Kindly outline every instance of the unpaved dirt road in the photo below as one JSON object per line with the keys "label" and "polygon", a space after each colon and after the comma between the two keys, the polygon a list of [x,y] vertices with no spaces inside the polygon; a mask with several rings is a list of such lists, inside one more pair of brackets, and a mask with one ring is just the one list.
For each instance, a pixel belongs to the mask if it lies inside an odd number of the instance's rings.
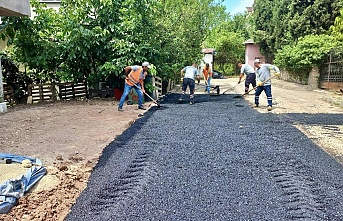
{"label": "unpaved dirt road", "polygon": [[[320,90],[310,90],[307,86],[275,79],[272,82],[273,108],[272,113],[281,115],[286,119],[287,119],[300,130],[304,133],[327,152],[343,164],[343,126],[340,120],[343,116],[343,94],[339,92]],[[260,97],[260,101],[261,107],[257,108],[256,110],[262,113],[267,113],[267,101],[266,96],[262,93]],[[332,120],[323,123],[319,121],[316,124],[316,120],[321,118],[324,115],[330,115]],[[230,93],[244,93],[244,85],[242,84],[234,88],[234,92]],[[251,95],[245,96],[243,98],[253,106],[254,96],[252,92]],[[236,82],[235,79],[225,79],[231,86],[235,86]],[[220,84],[221,80],[215,80],[213,84]]]}
{"label": "unpaved dirt road", "polygon": [[[107,100],[95,100],[91,101],[84,101],[46,104],[23,107],[10,108],[8,113],[0,115],[0,127],[2,131],[0,138],[1,152],[11,153],[40,158],[48,168],[48,173],[38,184],[32,192],[20,199],[19,204],[8,215],[0,215],[0,220],[63,220],[76,198],[85,187],[91,171],[105,147],[119,135],[123,133],[144,111],[138,110],[136,106],[124,106],[125,112],[117,112],[116,107],[117,101]],[[334,119],[342,116],[342,95],[320,90],[308,90],[305,86],[273,79],[272,89],[274,100],[274,108],[270,113],[279,114],[284,114],[284,120],[290,122],[341,163],[343,159],[343,140],[342,135],[343,131],[342,124]],[[0,181],[19,176],[24,170],[18,165],[1,165],[1,170]],[[213,84],[221,85],[221,92],[236,85],[237,78],[211,80]],[[333,119],[326,124],[316,123],[316,118],[321,118],[322,115],[330,115]],[[244,92],[243,82],[228,93],[240,94]],[[261,107],[256,110],[266,114],[266,99],[261,95]],[[243,97],[248,102],[253,102],[253,95]],[[202,94],[204,89],[198,86],[197,93]]]}

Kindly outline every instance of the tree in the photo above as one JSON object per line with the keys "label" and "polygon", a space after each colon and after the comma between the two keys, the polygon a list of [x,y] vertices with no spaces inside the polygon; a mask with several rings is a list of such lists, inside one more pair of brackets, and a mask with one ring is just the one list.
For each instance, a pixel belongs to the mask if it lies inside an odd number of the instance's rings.
{"label": "tree", "polygon": [[[212,27],[217,23],[216,14],[223,7],[211,0],[191,0],[186,2],[179,0],[124,0],[120,1],[106,0],[66,0],[62,2],[59,12],[47,8],[36,0],[32,0],[31,3],[36,15],[33,20],[20,18],[13,19],[9,18],[4,19],[3,27],[7,30],[13,30],[13,35],[8,34],[14,47],[14,53],[17,61],[27,64],[28,68],[35,71],[36,77],[44,81],[58,81],[62,80],[77,81],[86,80],[91,83],[101,80],[117,79],[114,84],[122,82],[122,71],[125,66],[140,63],[147,60],[157,66],[157,75],[165,79],[173,78],[173,74],[183,66],[197,60],[201,55],[201,45],[208,33],[208,29]],[[221,11],[220,18],[226,16]]]}
{"label": "tree", "polygon": [[342,44],[334,40],[334,36],[324,35],[309,35],[301,38],[296,43],[292,45],[287,45],[277,51],[276,55],[275,62],[279,67],[284,68],[291,71],[291,72],[300,74],[303,73],[308,74],[312,67],[320,65],[328,52],[333,48],[334,48]]}
{"label": "tree", "polygon": [[281,48],[285,45],[287,45],[297,41],[301,37],[313,34],[325,34],[326,32],[333,23],[336,16],[338,15],[341,3],[341,0],[322,0],[302,1],[292,0],[270,1],[254,0],[254,21],[256,30],[253,36],[254,40],[260,47],[263,54],[268,58],[273,59],[276,50]]}

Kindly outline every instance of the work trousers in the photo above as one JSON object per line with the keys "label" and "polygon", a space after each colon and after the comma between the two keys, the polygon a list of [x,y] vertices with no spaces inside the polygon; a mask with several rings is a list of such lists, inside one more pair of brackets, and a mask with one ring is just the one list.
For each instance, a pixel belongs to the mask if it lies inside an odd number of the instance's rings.
{"label": "work trousers", "polygon": [[259,97],[262,92],[263,91],[264,91],[267,97],[268,106],[272,106],[272,100],[271,85],[266,85],[264,86],[258,86],[255,92],[255,104],[258,105],[259,105]]}
{"label": "work trousers", "polygon": [[187,89],[187,87],[189,87],[190,93],[190,100],[193,100],[194,96],[195,86],[195,80],[190,78],[183,78],[182,88],[182,92],[180,100],[181,99],[183,99]]}
{"label": "work trousers", "polygon": [[256,86],[256,75],[255,73],[251,73],[246,77],[245,84],[245,93],[248,93],[249,89],[249,86],[251,83],[254,89]]}

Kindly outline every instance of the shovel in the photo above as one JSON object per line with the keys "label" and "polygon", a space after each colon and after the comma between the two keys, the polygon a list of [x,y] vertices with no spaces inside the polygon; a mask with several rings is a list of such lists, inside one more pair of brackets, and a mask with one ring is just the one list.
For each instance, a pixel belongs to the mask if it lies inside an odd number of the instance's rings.
{"label": "shovel", "polygon": [[230,88],[223,92],[223,94],[224,94],[230,90],[232,90],[237,86],[240,84],[238,82],[236,85],[231,88]]}
{"label": "shovel", "polygon": [[140,90],[149,98],[150,98],[153,102],[154,103],[159,107],[161,107],[160,103],[156,100],[154,99],[148,94],[139,87],[133,82],[129,79],[127,78],[134,86]]}
{"label": "shovel", "polygon": [[[255,87],[251,89],[247,92],[241,95],[237,95],[233,97],[235,98],[238,98],[243,97],[248,94],[253,90],[257,90],[255,89],[259,86],[255,86]],[[261,83],[263,84],[268,81],[275,77],[277,75],[274,75],[272,76]]]}

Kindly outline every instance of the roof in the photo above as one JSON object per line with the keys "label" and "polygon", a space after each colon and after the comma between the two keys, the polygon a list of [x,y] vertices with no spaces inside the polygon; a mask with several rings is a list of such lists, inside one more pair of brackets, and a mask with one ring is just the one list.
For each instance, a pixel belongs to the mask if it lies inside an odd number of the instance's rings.
{"label": "roof", "polygon": [[253,39],[249,39],[244,42],[243,41],[244,46],[246,44],[254,44],[254,43]]}
{"label": "roof", "polygon": [[213,54],[215,51],[215,49],[211,48],[204,48],[203,50],[202,48],[202,53],[207,54]]}

